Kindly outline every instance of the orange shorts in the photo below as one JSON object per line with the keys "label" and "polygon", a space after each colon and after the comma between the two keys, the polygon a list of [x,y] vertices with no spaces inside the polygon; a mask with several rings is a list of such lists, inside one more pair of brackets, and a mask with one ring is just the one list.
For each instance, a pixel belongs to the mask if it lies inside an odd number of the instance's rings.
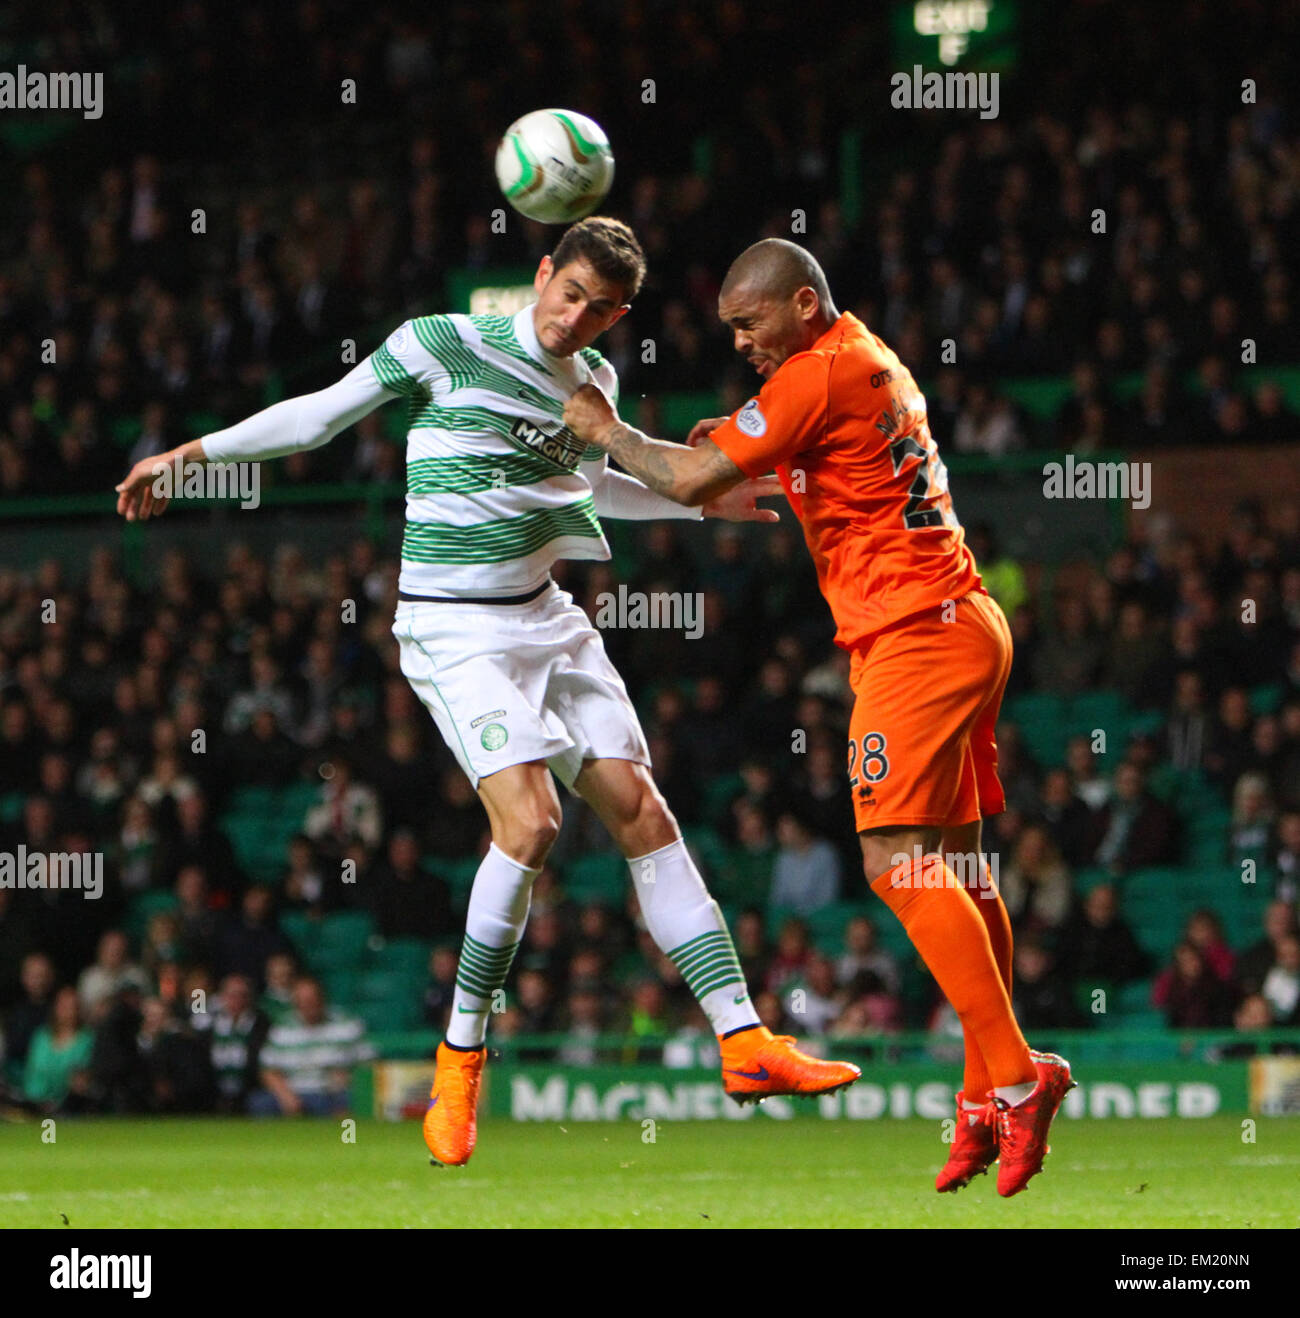
{"label": "orange shorts", "polygon": [[907,618],[878,633],[852,654],[850,681],[856,697],[850,725],[848,770],[858,831],[881,827],[958,825],[1002,812],[1006,800],[998,777],[995,726],[1012,659],[1012,638],[1004,614],[991,596],[975,590],[954,603]]}

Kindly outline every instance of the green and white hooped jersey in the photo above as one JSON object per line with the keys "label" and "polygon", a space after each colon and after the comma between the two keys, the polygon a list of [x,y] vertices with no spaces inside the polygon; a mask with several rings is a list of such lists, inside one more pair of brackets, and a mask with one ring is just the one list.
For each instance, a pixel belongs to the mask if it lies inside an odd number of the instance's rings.
{"label": "green and white hooped jersey", "polygon": [[582,383],[594,382],[616,402],[617,373],[593,348],[563,359],[544,352],[535,336],[531,305],[513,316],[455,314],[420,317],[404,323],[366,360],[382,388],[406,398],[408,427],[406,525],[401,556],[400,589],[411,594],[522,594],[543,581],[552,563],[559,558],[606,559],[611,555],[593,503],[593,484],[603,478],[607,460],[601,449],[585,447],[562,423],[564,403]]}
{"label": "green and white hooped jersey", "polygon": [[402,397],[408,411],[407,522],[399,588],[412,595],[511,596],[540,586],[556,558],[608,559],[610,555],[597,515],[634,520],[702,517],[702,508],[684,506],[650,490],[635,477],[611,469],[602,450],[583,446],[563,423],[564,402],[584,383],[593,382],[617,402],[617,377],[612,367],[592,348],[564,358],[546,353],[536,339],[530,305],[513,317],[442,315],[417,318],[399,327],[381,347],[329,387],[276,403],[232,426],[201,437],[204,457],[213,462],[261,461],[316,449],[382,405]]}

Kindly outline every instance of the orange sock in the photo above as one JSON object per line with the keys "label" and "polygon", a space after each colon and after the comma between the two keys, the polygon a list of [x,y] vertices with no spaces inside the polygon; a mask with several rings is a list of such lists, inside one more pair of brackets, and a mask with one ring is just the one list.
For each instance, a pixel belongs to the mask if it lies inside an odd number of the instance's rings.
{"label": "orange sock", "polygon": [[[988,880],[987,865],[980,859],[981,887],[971,894],[977,912],[983,919],[993,955],[1006,992],[1010,996],[1012,985],[1012,931],[1008,913],[1000,896]],[[983,1056],[970,1029],[964,1025],[965,1061],[963,1080],[963,1094],[969,1102],[982,1102],[993,1083]]]}
{"label": "orange sock", "polygon": [[991,1087],[1037,1082],[1037,1073],[1012,1011],[1010,1001],[985,922],[970,895],[938,854],[927,854],[884,872],[871,883],[872,890],[893,910],[957,1014],[987,1068]]}

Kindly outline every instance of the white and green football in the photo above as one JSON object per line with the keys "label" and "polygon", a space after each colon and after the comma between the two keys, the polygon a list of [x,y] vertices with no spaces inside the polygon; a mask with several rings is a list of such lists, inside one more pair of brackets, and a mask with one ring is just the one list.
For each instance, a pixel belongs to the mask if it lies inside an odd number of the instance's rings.
{"label": "white and green football", "polygon": [[614,174],[614,160],[607,137],[596,121],[576,112],[559,109],[543,109],[523,115],[506,130],[495,155],[495,174],[504,197],[516,211],[528,218],[547,224],[567,224],[591,214],[601,203],[610,189]]}

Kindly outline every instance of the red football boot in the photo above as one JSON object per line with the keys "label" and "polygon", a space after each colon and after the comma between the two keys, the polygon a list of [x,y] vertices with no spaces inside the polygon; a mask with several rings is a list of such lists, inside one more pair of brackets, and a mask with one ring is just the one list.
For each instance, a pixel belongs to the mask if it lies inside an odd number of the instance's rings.
{"label": "red football boot", "polygon": [[1001,1196],[1010,1197],[1025,1189],[1029,1180],[1041,1170],[1044,1158],[1050,1149],[1046,1141],[1050,1125],[1066,1094],[1077,1083],[1072,1079],[1068,1062],[1053,1054],[1037,1053],[1032,1057],[1038,1076],[1037,1086],[1028,1098],[1014,1107],[993,1096],[986,1110],[986,1119],[996,1125],[997,1153],[999,1165],[997,1188]]}
{"label": "red football boot", "polygon": [[936,1177],[935,1188],[940,1193],[954,1192],[966,1186],[975,1176],[985,1174],[998,1156],[996,1126],[986,1118],[986,1108],[963,1108],[964,1094],[959,1091],[956,1096],[957,1118],[955,1134],[947,1161]]}

